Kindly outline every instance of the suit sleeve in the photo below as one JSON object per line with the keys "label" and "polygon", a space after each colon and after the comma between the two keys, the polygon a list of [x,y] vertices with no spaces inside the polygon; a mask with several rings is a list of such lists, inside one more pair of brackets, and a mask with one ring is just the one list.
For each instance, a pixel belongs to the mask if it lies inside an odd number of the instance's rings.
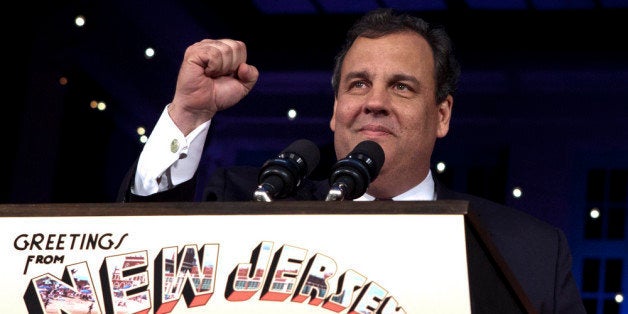
{"label": "suit sleeve", "polygon": [[132,183],[135,176],[137,160],[131,167],[122,181],[121,185],[118,192],[117,199],[118,202],[179,202],[194,201],[197,181],[197,176],[195,175],[189,180],[182,183],[176,186],[171,189],[155,193],[145,196],[138,195],[133,193],[133,187]]}
{"label": "suit sleeve", "polygon": [[579,290],[572,273],[572,255],[566,238],[564,234],[561,230],[557,230],[558,238],[558,258],[556,268],[556,273],[555,300],[556,308],[554,312],[558,314],[566,313],[578,313],[587,314],[580,295]]}

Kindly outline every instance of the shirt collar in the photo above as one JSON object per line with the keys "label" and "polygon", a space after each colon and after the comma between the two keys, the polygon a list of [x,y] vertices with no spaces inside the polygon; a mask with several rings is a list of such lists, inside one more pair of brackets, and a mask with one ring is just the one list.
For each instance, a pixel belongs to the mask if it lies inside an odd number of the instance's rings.
{"label": "shirt collar", "polygon": [[[422,182],[405,192],[392,198],[392,200],[397,201],[431,201],[436,200],[435,187],[434,181],[430,170],[425,178]],[[371,201],[375,199],[375,198],[367,193],[365,193],[360,197],[353,200],[356,201]]]}

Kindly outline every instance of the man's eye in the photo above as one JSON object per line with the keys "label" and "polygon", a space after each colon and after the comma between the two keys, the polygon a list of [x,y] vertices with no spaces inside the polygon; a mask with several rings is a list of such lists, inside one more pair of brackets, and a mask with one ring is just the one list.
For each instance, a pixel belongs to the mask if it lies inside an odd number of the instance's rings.
{"label": "man's eye", "polygon": [[357,81],[353,83],[352,82],[352,87],[357,88],[361,88],[365,86],[365,83],[362,81]]}
{"label": "man's eye", "polygon": [[408,90],[408,86],[404,84],[400,83],[396,83],[398,84],[395,84],[395,89],[400,90]]}

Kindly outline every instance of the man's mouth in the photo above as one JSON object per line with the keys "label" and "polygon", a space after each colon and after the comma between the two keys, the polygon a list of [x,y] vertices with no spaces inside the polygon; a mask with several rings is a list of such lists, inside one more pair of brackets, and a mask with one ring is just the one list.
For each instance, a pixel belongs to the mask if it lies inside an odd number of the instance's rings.
{"label": "man's mouth", "polygon": [[391,130],[384,126],[380,125],[369,124],[364,126],[359,129],[359,133],[366,135],[368,137],[375,137],[388,136],[393,134]]}

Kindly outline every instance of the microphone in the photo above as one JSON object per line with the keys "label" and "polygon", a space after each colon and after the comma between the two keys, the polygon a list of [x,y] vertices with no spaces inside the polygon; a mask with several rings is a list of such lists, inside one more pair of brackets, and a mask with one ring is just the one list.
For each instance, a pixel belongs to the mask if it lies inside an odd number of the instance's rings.
{"label": "microphone", "polygon": [[292,143],[286,148],[275,158],[267,160],[263,165],[258,176],[258,186],[254,193],[254,200],[259,201],[271,202],[274,198],[284,198],[296,191],[302,179],[308,176],[316,167],[320,160],[320,152],[318,148],[311,140],[301,139]]}
{"label": "microphone", "polygon": [[378,175],[384,163],[385,155],[381,146],[377,143],[371,140],[367,140],[359,143],[345,158],[340,160],[333,165],[331,171],[332,173],[329,180],[331,187],[325,200],[328,201],[334,201],[347,199],[351,200],[362,196],[366,191],[369,185]]}

